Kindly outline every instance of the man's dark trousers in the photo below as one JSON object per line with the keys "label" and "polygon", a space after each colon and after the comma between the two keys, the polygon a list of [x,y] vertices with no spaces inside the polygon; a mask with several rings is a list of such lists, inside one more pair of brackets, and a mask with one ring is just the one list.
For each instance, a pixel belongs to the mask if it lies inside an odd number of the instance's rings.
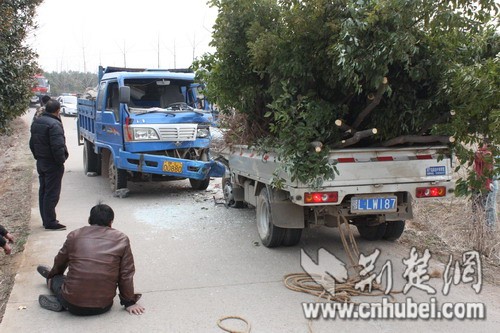
{"label": "man's dark trousers", "polygon": [[55,164],[51,161],[45,160],[37,160],[37,171],[39,175],[39,207],[44,227],[48,228],[56,226],[59,222],[56,218],[56,214],[55,209],[58,203],[60,196],[63,174],[64,176],[64,164],[59,165]]}

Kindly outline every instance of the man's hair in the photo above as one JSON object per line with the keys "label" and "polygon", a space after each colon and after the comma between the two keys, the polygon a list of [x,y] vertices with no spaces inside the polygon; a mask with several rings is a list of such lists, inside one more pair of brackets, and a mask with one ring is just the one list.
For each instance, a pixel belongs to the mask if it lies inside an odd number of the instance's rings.
{"label": "man's hair", "polygon": [[105,204],[97,204],[96,206],[92,207],[88,221],[90,225],[109,226],[111,225],[111,223],[114,219],[114,212],[111,207]]}
{"label": "man's hair", "polygon": [[41,98],[41,103],[43,107],[51,98],[50,96],[46,95],[45,95]]}
{"label": "man's hair", "polygon": [[52,114],[57,112],[60,108],[61,107],[59,102],[57,101],[58,100],[50,99],[45,106],[45,111]]}

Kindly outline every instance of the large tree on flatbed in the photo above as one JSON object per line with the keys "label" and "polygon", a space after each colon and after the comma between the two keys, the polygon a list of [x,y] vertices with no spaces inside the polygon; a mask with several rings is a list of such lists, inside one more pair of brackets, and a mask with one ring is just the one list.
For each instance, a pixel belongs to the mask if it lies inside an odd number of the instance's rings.
{"label": "large tree on flatbed", "polygon": [[499,91],[500,45],[497,31],[499,6],[495,0],[466,1],[388,0],[211,0],[211,5],[219,9],[213,35],[214,53],[206,55],[195,64],[201,79],[206,82],[208,96],[225,112],[240,114],[247,124],[229,124],[246,144],[264,140],[265,144],[276,149],[294,177],[307,183],[322,177],[333,177],[333,171],[324,163],[328,148],[318,152],[310,147],[339,148],[362,146],[395,146],[413,144],[452,144],[457,147],[462,165],[471,160],[472,147],[480,141],[488,140],[495,147],[499,142]]}

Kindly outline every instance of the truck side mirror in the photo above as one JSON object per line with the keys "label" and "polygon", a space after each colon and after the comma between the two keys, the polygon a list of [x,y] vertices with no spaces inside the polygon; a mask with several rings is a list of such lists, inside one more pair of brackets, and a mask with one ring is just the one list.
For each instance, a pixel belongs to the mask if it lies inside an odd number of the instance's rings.
{"label": "truck side mirror", "polygon": [[128,104],[130,101],[130,87],[128,86],[123,86],[119,88],[119,102],[122,103]]}

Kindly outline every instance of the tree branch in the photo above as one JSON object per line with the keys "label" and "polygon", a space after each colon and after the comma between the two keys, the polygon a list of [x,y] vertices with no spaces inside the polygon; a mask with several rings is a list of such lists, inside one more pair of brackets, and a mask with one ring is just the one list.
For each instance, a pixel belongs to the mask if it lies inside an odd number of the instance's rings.
{"label": "tree branch", "polygon": [[332,146],[335,148],[342,148],[350,146],[358,142],[362,139],[371,136],[375,135],[378,132],[376,128],[372,128],[374,129],[370,129],[356,132],[351,138],[342,141]]}
{"label": "tree branch", "polygon": [[451,109],[451,111],[445,113],[440,116],[436,119],[431,119],[425,123],[422,127],[422,129],[416,134],[420,135],[424,135],[429,129],[431,129],[433,125],[443,123],[449,119],[451,117],[455,115],[455,111]]}
{"label": "tree branch", "polygon": [[391,139],[383,143],[382,142],[382,146],[388,147],[406,143],[427,143],[438,142],[447,144],[448,143],[453,143],[456,139],[452,136],[428,136],[410,135],[406,135],[395,138]]}
{"label": "tree branch", "polygon": [[384,77],[375,95],[371,94],[369,96],[370,103],[366,106],[364,110],[359,114],[352,126],[354,128],[358,128],[361,123],[373,110],[380,102],[382,97],[386,90],[388,85],[388,81],[387,77]]}
{"label": "tree branch", "polygon": [[341,131],[345,131],[344,132],[342,136],[343,138],[348,136],[351,135],[351,136],[355,134],[357,131],[357,130],[346,124],[343,120],[339,119],[338,118],[335,122],[335,125],[340,128]]}

